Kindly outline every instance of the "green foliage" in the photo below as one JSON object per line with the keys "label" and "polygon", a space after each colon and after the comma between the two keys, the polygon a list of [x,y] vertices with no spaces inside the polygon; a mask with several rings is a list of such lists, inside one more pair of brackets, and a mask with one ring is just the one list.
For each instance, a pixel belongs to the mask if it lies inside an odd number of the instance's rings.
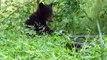
{"label": "green foliage", "polygon": [[[48,3],[53,2],[54,6],[53,7],[54,13],[53,22],[50,22],[49,26],[53,28],[55,32],[53,35],[44,34],[42,35],[36,35],[36,32],[34,31],[34,27],[29,28],[31,29],[25,28],[25,27],[24,23],[31,13],[33,13],[37,8],[37,6],[36,1],[32,0],[28,1],[30,0],[5,0],[4,2],[2,1],[0,13],[1,13],[0,16],[0,60],[101,60],[101,59],[103,55],[103,59],[106,60],[107,58],[107,37],[102,35],[103,34],[107,33],[107,19],[107,1],[105,0],[104,1],[100,0],[43,0],[44,3]],[[81,43],[85,43],[82,49],[81,49],[77,52],[75,52],[75,48],[72,48],[72,50],[68,49],[66,46],[67,43],[75,42],[73,41],[76,40],[80,42],[82,41],[76,38],[73,40],[69,39],[69,35],[82,34],[80,33],[89,35],[92,34],[98,34],[98,31],[101,30],[99,36],[100,34],[100,43],[98,37],[92,38],[91,38],[83,39],[85,40]],[[100,25],[100,28],[98,30],[96,20],[100,21],[99,22],[98,25]],[[101,41],[103,41],[104,42],[101,47]],[[92,44],[95,46],[90,46],[88,45]]]}

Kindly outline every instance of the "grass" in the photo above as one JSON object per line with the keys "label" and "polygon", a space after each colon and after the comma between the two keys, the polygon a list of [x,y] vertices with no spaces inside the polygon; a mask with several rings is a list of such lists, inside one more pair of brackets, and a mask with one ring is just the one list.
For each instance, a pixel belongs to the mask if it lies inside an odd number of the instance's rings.
{"label": "grass", "polygon": [[14,32],[10,34],[10,32],[5,32],[4,36],[6,37],[1,36],[0,47],[1,51],[0,54],[0,58],[5,60],[5,59],[9,60],[7,59],[23,59],[21,60],[25,59],[23,60],[29,59],[27,60],[31,59],[29,60],[35,59],[39,59],[43,60],[43,59],[45,60],[50,59],[54,60],[55,58],[57,59],[58,57],[61,58],[67,57],[67,53],[65,52],[69,52],[65,49],[67,48],[64,48],[66,42],[65,42],[64,38],[55,36],[47,36],[49,35],[43,36],[37,36],[33,38],[29,36],[27,36],[20,34]]}
{"label": "grass", "polygon": [[[75,49],[72,50],[70,50],[68,48],[66,48],[66,45],[67,43],[72,42],[70,39],[69,40],[67,35],[65,36],[65,35],[60,36],[59,34],[55,34],[55,35],[48,35],[48,34],[40,35],[40,36],[35,34],[35,35],[33,30],[31,30],[24,27],[23,23],[24,23],[24,21],[20,21],[18,22],[18,20],[15,21],[11,23],[15,23],[10,25],[10,26],[9,23],[8,23],[10,20],[5,20],[5,21],[3,21],[5,23],[0,25],[0,27],[1,29],[0,29],[0,58],[1,60],[12,60],[15,59],[15,60],[57,60],[58,59],[58,60],[83,60],[86,59],[86,60],[100,60],[100,48],[98,43],[94,42],[97,41],[98,39],[95,38],[95,40],[91,40],[91,43],[95,44],[95,46],[93,47],[87,45],[83,47],[83,49],[80,49],[78,52],[75,52]],[[106,59],[106,54],[107,54],[107,51],[106,50],[107,48],[104,48],[103,54],[104,53],[104,55]],[[27,33],[29,32],[30,34],[33,34],[34,36],[29,36]],[[107,42],[106,36],[105,38],[104,41],[106,41]],[[90,47],[87,50],[86,47]],[[7,21],[6,23],[5,21]],[[14,20],[14,19],[13,19]],[[88,43],[88,42],[87,42]]]}
{"label": "grass", "polygon": [[[41,35],[36,35],[35,31],[32,29],[25,28],[24,23],[30,13],[27,9],[26,7],[23,11],[23,9],[19,8],[20,9],[13,9],[15,10],[10,13],[10,11],[2,10],[2,16],[0,16],[0,60],[102,60],[101,57],[102,59],[101,55],[103,54],[103,56],[104,60],[107,60],[107,36],[104,36],[100,35],[100,37],[103,37],[104,45],[103,49],[101,49],[102,47],[100,45],[99,39],[98,37],[92,38],[83,39],[85,44],[82,49],[79,49],[76,53],[75,48],[75,47],[71,50],[68,48],[67,48],[66,44],[69,43],[73,42],[76,38],[74,40],[70,39],[69,38],[70,33],[60,33],[61,28],[57,28],[57,30],[55,30],[56,33],[52,35],[45,34]],[[91,44],[95,46],[90,46]],[[80,41],[79,39],[76,40]],[[102,50],[102,53],[101,52]]]}

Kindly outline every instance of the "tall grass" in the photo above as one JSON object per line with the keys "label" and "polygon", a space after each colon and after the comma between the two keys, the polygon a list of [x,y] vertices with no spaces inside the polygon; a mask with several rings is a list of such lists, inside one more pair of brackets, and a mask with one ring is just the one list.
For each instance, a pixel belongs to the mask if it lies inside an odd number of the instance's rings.
{"label": "tall grass", "polygon": [[[107,48],[104,47],[105,43],[106,43],[104,39],[103,38],[102,26],[101,21],[102,21],[99,16],[100,13],[98,12],[102,11],[101,2],[101,0],[71,0],[55,0],[56,2],[53,7],[55,11],[54,12],[56,16],[53,18],[54,22],[53,22],[51,27],[53,28],[54,27],[56,34],[52,35],[49,35],[45,34],[40,36],[36,35],[35,31],[28,29],[24,27],[24,22],[33,11],[33,8],[37,8],[34,6],[37,6],[36,3],[28,2],[30,3],[25,2],[24,4],[24,1],[29,1],[27,0],[23,0],[23,3],[23,4],[18,3],[20,2],[11,2],[15,5],[12,5],[10,1],[7,6],[6,4],[5,6],[7,7],[2,10],[2,17],[0,16],[0,37],[0,59],[3,60],[24,60],[45,60],[105,60],[106,55],[107,51],[106,52]],[[86,31],[89,36],[91,32],[98,33],[99,35],[99,40],[96,38],[88,39],[88,38],[85,40],[87,44],[88,43],[91,42],[87,40],[90,40],[94,45],[94,47],[89,46],[84,44],[85,46],[77,52],[76,53],[74,48],[74,50],[67,49],[66,46],[67,43],[71,43],[73,40],[68,39],[68,36],[66,35],[71,35],[71,33],[66,33],[62,31],[64,28],[66,32],[71,31],[73,31],[74,34],[82,32],[85,33]],[[10,5],[15,6],[13,7],[18,9],[14,10],[12,11],[14,12],[10,12],[10,10],[6,10],[12,6]],[[52,1],[50,0],[43,0],[44,2],[49,3]],[[99,48],[99,43],[96,42],[100,42],[100,46]],[[96,23],[97,18],[99,18],[97,22]],[[80,39],[76,39],[80,41],[82,40]],[[80,4],[80,8],[78,8],[75,7],[79,7]],[[77,2],[76,5],[74,3],[76,2]],[[88,47],[86,50],[85,47]],[[69,5],[71,3],[73,3],[73,4]],[[31,36],[27,35],[30,34]],[[72,9],[74,8],[76,8],[76,9]],[[65,11],[62,10],[66,9],[65,10]],[[22,0],[18,0],[21,1],[22,1]],[[61,32],[58,31],[60,31],[61,29]],[[104,21],[105,23],[105,20]]]}
{"label": "tall grass", "polygon": [[97,23],[96,21],[99,34],[99,37],[100,47],[101,59],[102,60],[104,60],[104,45],[103,36],[101,30],[100,25],[98,21],[97,19]]}

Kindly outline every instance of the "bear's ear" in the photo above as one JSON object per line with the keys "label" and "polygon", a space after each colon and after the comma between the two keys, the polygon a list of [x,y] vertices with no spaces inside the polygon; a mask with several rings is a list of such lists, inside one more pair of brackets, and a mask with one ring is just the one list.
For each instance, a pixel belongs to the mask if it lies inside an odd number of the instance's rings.
{"label": "bear's ear", "polygon": [[50,3],[51,8],[53,5],[53,3]]}
{"label": "bear's ear", "polygon": [[39,8],[43,8],[45,5],[43,3],[39,3]]}

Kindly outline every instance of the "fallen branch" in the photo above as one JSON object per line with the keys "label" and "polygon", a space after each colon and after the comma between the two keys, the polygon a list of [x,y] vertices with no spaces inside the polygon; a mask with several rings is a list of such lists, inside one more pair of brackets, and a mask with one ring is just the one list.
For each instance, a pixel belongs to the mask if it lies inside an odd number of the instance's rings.
{"label": "fallen branch", "polygon": [[[99,37],[99,35],[74,35],[69,37],[70,39],[79,38],[90,38]],[[101,36],[107,36],[107,34],[103,35]]]}

